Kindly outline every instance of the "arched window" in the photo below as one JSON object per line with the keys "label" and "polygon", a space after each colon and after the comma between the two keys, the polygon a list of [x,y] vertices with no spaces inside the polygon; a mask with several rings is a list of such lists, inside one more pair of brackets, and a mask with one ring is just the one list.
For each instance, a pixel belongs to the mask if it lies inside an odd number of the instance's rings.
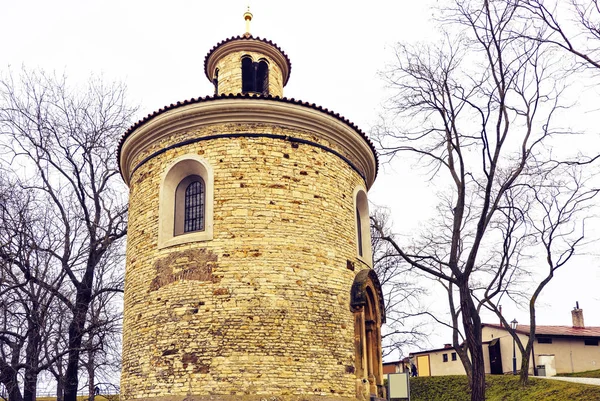
{"label": "arched window", "polygon": [[254,92],[255,86],[255,82],[254,63],[250,57],[242,57],[242,92]]}
{"label": "arched window", "polygon": [[212,240],[213,234],[214,172],[207,161],[195,154],[189,154],[177,158],[166,170],[162,180],[159,197],[158,238],[158,247],[161,248],[191,242]]}
{"label": "arched window", "polygon": [[355,205],[355,217],[357,253],[358,257],[363,260],[366,264],[370,266],[372,265],[372,261],[370,237],[370,226],[367,196],[365,190],[361,188],[357,188],[354,195]]}
{"label": "arched window", "polygon": [[363,255],[363,250],[362,231],[362,223],[360,213],[360,211],[358,207],[356,207],[356,219],[357,235],[358,255],[362,257]]}
{"label": "arched window", "polygon": [[263,94],[268,94],[268,65],[266,61],[262,60],[258,63],[256,75],[256,92],[259,92]]}
{"label": "arched window", "polygon": [[241,61],[242,75],[242,92],[257,92],[267,96],[269,92],[268,85],[268,73],[269,71],[268,64],[265,60],[261,60],[258,62],[253,62],[251,56],[244,56]]}
{"label": "arched window", "polygon": [[184,232],[200,231],[204,230],[205,216],[205,189],[204,182],[201,177],[197,176],[197,178],[189,184],[185,190],[184,213]]}

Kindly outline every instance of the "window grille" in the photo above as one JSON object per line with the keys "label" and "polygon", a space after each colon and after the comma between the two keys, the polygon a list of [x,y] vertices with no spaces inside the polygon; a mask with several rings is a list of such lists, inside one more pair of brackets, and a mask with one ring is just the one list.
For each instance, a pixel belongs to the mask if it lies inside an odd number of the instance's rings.
{"label": "window grille", "polygon": [[185,210],[184,221],[184,232],[200,231],[204,230],[205,214],[205,191],[204,182],[200,179],[189,184],[185,191],[185,202],[184,206]]}

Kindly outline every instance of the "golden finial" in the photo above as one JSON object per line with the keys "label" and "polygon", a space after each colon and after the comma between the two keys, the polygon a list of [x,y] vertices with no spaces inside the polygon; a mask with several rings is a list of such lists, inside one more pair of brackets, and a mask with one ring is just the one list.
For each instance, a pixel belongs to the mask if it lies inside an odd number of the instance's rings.
{"label": "golden finial", "polygon": [[244,18],[246,25],[246,29],[245,36],[251,36],[250,31],[250,23],[253,17],[252,13],[250,11],[250,5],[249,7],[248,5],[247,10],[244,14]]}

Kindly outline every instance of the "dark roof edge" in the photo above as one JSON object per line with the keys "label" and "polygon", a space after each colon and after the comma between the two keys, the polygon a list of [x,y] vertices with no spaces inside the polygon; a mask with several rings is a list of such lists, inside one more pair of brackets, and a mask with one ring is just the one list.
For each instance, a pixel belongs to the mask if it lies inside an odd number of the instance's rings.
{"label": "dark roof edge", "polygon": [[208,76],[207,65],[208,60],[212,54],[220,47],[225,44],[232,41],[239,40],[255,40],[263,42],[270,45],[274,47],[283,55],[287,62],[289,71],[283,86],[285,86],[287,83],[291,74],[292,65],[290,60],[287,54],[275,43],[270,40],[264,38],[256,37],[249,35],[238,35],[223,40],[211,48],[205,57],[204,62],[204,69],[206,77],[210,80],[210,77]]}
{"label": "dark roof edge", "polygon": [[329,115],[344,123],[360,134],[371,149],[375,159],[376,164],[375,177],[377,177],[379,166],[378,154],[374,145],[365,133],[355,124],[343,116],[328,109],[313,103],[305,102],[291,98],[267,95],[268,96],[253,94],[223,94],[189,99],[165,106],[141,119],[135,123],[124,133],[119,142],[117,150],[117,161],[120,169],[120,165],[121,149],[125,141],[134,131],[154,118],[168,111],[187,105],[224,99],[261,99],[267,101],[277,101],[296,105],[311,108]]}

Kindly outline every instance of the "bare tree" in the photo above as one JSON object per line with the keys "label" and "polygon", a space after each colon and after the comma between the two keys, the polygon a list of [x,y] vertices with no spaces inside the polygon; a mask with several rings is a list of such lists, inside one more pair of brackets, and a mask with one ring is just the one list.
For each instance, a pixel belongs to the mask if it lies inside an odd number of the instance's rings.
{"label": "bare tree", "polygon": [[[520,247],[507,257],[522,256],[524,252],[541,255],[534,262],[545,264],[545,269],[541,267],[537,270],[538,275],[529,281],[534,290],[524,293],[516,287],[509,276],[500,280],[504,283],[498,291],[486,293],[481,301],[485,302],[484,306],[496,313],[505,328],[513,336],[521,354],[520,382],[525,385],[528,381],[530,361],[535,362],[533,353],[536,325],[536,302],[545,287],[550,283],[558,269],[567,264],[583,243],[585,236],[585,218],[592,206],[591,202],[600,189],[586,186],[589,178],[585,176],[580,167],[561,163],[551,163],[551,167],[538,172],[530,181],[523,185],[526,195],[518,197],[511,193],[511,208],[524,229],[522,232],[507,231],[504,236],[504,241],[518,241],[528,237],[525,247]],[[523,342],[503,316],[499,306],[504,296],[526,304],[529,315],[528,335],[527,342]],[[523,267],[518,261],[505,270],[511,275]]]}
{"label": "bare tree", "polygon": [[428,335],[427,324],[420,318],[429,315],[419,301],[426,292],[424,288],[418,283],[418,276],[412,268],[398,255],[390,244],[381,238],[381,232],[391,235],[389,211],[383,208],[376,208],[371,214],[371,242],[373,254],[373,267],[381,283],[385,304],[386,326],[382,336],[382,345],[384,357],[396,351],[400,356],[404,355],[407,346],[418,346]]}
{"label": "bare tree", "polygon": [[[23,188],[33,194],[42,202],[50,217],[45,238],[34,245],[36,249],[49,255],[60,273],[64,274],[72,291],[66,297],[42,277],[27,269],[21,268],[24,279],[40,287],[50,289],[67,307],[70,317],[67,333],[67,350],[64,380],[64,400],[76,401],[81,355],[89,308],[95,297],[94,284],[98,267],[107,256],[107,252],[125,236],[127,211],[124,189],[120,181],[116,164],[115,151],[119,137],[129,125],[134,110],[126,104],[124,86],[119,84],[107,85],[98,80],[92,80],[84,91],[69,88],[65,78],[24,71],[17,82],[10,76],[0,81],[0,129],[4,138],[3,153]],[[103,292],[121,289],[103,288]]]}
{"label": "bare tree", "polygon": [[[48,217],[44,210],[22,190],[17,186],[4,183],[0,185],[4,195],[0,205],[0,273],[2,277],[0,281],[0,312],[3,316],[0,331],[0,380],[9,391],[9,398],[16,400],[35,401],[38,375],[56,361],[56,354],[42,352],[45,343],[55,340],[51,327],[51,321],[57,316],[53,313],[56,304],[60,302],[54,289],[60,289],[65,278],[64,274],[57,273],[46,253],[38,251],[33,245],[44,235],[44,231],[38,229],[47,225]],[[50,284],[50,288],[37,285],[26,278],[27,274],[33,274]],[[19,377],[22,377],[23,393],[19,389]]]}
{"label": "bare tree", "polygon": [[[391,243],[397,253],[413,267],[439,280],[446,289],[452,317],[450,324],[455,331],[454,344],[469,375],[472,400],[483,400],[485,396],[485,381],[480,312],[488,300],[497,299],[527,273],[523,268],[524,251],[532,234],[524,219],[520,199],[535,199],[534,188],[527,185],[534,178],[540,178],[551,169],[553,137],[566,132],[553,121],[563,106],[558,102],[566,86],[551,48],[516,33],[529,29],[519,15],[519,5],[511,2],[482,0],[456,1],[442,12],[442,20],[457,34],[447,33],[441,46],[399,45],[397,52],[397,64],[384,74],[395,94],[389,101],[393,122],[386,121],[373,130],[382,153],[390,158],[405,152],[415,155],[422,167],[428,169],[432,180],[440,190],[441,201],[433,223],[412,243],[400,243],[382,231],[380,237]],[[464,353],[457,344],[460,331],[464,337]],[[534,223],[539,216],[537,209],[528,212]],[[557,216],[553,213],[549,218],[557,224]],[[550,184],[543,180],[542,186]]]}
{"label": "bare tree", "polygon": [[522,16],[530,21],[530,29],[520,33],[529,39],[557,47],[570,53],[585,67],[600,69],[600,10],[600,0],[570,0],[566,2],[535,0],[506,0],[513,2],[528,12]]}

